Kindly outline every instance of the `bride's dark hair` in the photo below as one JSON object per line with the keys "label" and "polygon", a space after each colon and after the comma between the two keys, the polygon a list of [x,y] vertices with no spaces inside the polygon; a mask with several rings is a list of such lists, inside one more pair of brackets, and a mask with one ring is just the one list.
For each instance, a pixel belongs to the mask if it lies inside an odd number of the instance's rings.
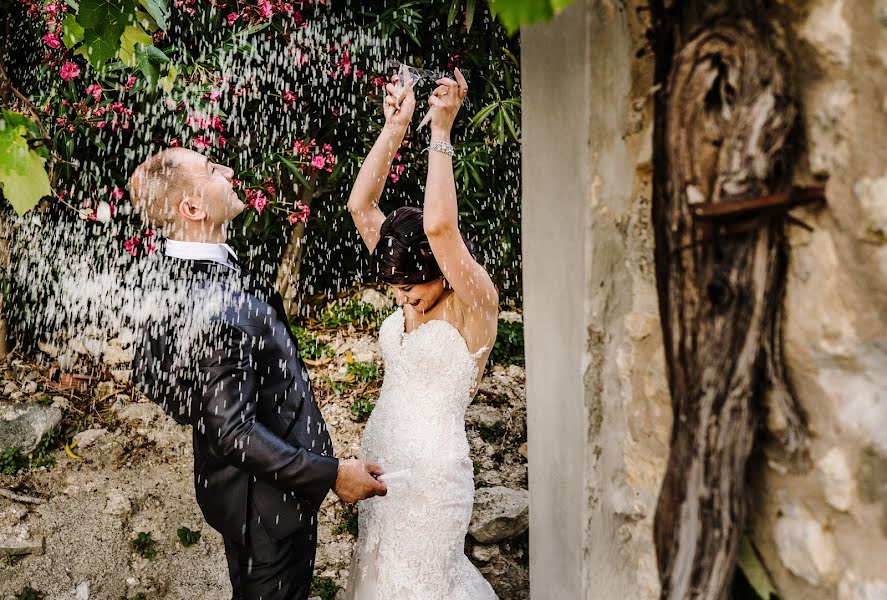
{"label": "bride's dark hair", "polygon": [[[423,226],[423,213],[421,209],[413,207],[401,207],[393,211],[387,216],[380,229],[380,238],[372,254],[372,265],[373,271],[378,279],[389,284],[409,285],[427,282],[444,277],[433,254]],[[473,244],[466,239],[465,244],[474,256]]]}

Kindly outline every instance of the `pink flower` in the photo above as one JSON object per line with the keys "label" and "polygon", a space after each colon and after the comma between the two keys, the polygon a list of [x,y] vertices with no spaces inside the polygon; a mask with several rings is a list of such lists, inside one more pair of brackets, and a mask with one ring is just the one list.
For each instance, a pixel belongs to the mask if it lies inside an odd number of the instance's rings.
{"label": "pink flower", "polygon": [[399,175],[403,173],[405,169],[405,165],[401,164],[399,166],[398,164],[395,168],[396,173]]}
{"label": "pink flower", "polygon": [[365,73],[363,70],[356,70],[354,71],[355,77],[359,79],[364,77]]}
{"label": "pink flower", "polygon": [[138,252],[138,248],[141,243],[141,239],[138,234],[133,236],[133,237],[127,240],[123,243],[124,247],[132,256],[136,256]]}
{"label": "pink flower", "polygon": [[95,101],[97,101],[101,98],[102,90],[98,84],[94,83],[86,87],[85,94],[92,96]]}
{"label": "pink flower", "polygon": [[324,152],[331,152],[332,148],[332,147],[330,144],[326,143],[322,146]]}
{"label": "pink flower", "polygon": [[194,148],[203,149],[207,148],[212,147],[212,142],[204,137],[199,136],[195,136],[192,140],[192,145]]}
{"label": "pink flower", "polygon": [[269,19],[273,16],[274,12],[273,8],[269,0],[259,0],[258,5],[261,16],[265,19]]}
{"label": "pink flower", "polygon": [[116,187],[111,191],[111,196],[114,200],[118,200],[119,201],[124,195],[124,190],[120,188]]}
{"label": "pink flower", "polygon": [[45,6],[46,12],[52,15],[56,15],[59,11],[61,7],[60,7],[59,3],[55,2],[51,2]]}
{"label": "pink flower", "polygon": [[393,172],[389,174],[389,177],[392,182],[393,183],[397,183],[400,177],[400,175],[396,173]]}
{"label": "pink flower", "polygon": [[260,214],[269,201],[261,190],[249,190],[247,193],[247,198],[250,205]]}
{"label": "pink flower", "polygon": [[297,96],[290,91],[288,89],[282,96],[285,103],[289,106],[296,102]]}
{"label": "pink flower", "polygon": [[294,204],[294,212],[290,213],[287,218],[290,224],[294,224],[299,221],[306,222],[310,214],[310,209],[308,205],[304,204],[297,199]]}
{"label": "pink flower", "polygon": [[76,63],[68,61],[61,68],[59,72],[59,76],[65,81],[69,81],[77,77],[80,73],[80,69]]}
{"label": "pink flower", "polygon": [[44,42],[51,48],[55,49],[59,49],[62,44],[58,37],[55,33],[46,33],[42,38]]}
{"label": "pink flower", "polygon": [[229,26],[233,25],[235,21],[239,18],[239,15],[235,12],[231,12],[233,13],[229,13],[226,17],[227,22]]}
{"label": "pink flower", "polygon": [[125,91],[129,91],[134,85],[137,79],[135,75],[130,75],[124,87]]}
{"label": "pink flower", "polygon": [[325,165],[325,158],[321,155],[315,155],[311,162],[312,166],[318,169],[322,169]]}

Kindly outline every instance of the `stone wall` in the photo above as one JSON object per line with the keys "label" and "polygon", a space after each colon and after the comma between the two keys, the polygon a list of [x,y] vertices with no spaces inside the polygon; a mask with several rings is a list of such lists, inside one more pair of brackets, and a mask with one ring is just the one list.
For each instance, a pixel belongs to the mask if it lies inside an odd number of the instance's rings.
{"label": "stone wall", "polygon": [[[795,179],[801,183],[827,181],[828,208],[795,212],[812,230],[790,228],[791,264],[786,296],[785,338],[788,373],[811,420],[810,463],[799,468],[791,466],[777,447],[767,446],[752,536],[783,598],[865,600],[887,598],[887,244],[887,11],[887,1],[789,2],[777,14],[785,25],[786,39],[794,58],[796,84],[802,109],[806,141]],[[778,431],[781,425],[778,413],[773,410],[767,426]]]}
{"label": "stone wall", "polygon": [[[671,411],[664,371],[653,267],[653,237],[650,223],[653,56],[646,39],[648,13],[644,2],[578,0],[551,23],[525,28],[522,33],[524,104],[524,240],[531,514],[531,587],[535,598],[656,598],[659,589],[652,542],[652,517],[667,453]],[[810,418],[811,438],[808,462],[790,462],[776,442],[764,442],[755,464],[751,537],[783,599],[883,600],[887,595],[887,0],[778,2],[761,15],[773,21],[790,53],[804,131],[794,180],[803,185],[827,183],[827,209],[800,209],[793,213],[814,229],[790,228],[791,256],[784,327],[789,376]],[[771,409],[767,425],[776,434],[782,426],[779,413]]]}
{"label": "stone wall", "polygon": [[654,598],[659,590],[652,540],[652,517],[667,455],[671,410],[664,370],[653,265],[653,235],[651,223],[652,60],[642,57],[647,13],[615,3],[578,0],[551,23],[522,30],[523,132],[523,230],[531,514],[531,593],[533,598]]}

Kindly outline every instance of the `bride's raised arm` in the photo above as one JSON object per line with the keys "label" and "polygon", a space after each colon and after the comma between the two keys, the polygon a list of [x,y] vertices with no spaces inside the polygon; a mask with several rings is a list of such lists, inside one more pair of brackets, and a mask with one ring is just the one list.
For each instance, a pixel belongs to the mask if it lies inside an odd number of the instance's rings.
{"label": "bride's raised arm", "polygon": [[450,141],[450,130],[467,91],[467,82],[458,68],[455,73],[456,81],[446,78],[436,81],[439,85],[430,98],[429,103],[432,107],[432,133],[423,214],[423,226],[434,256],[443,274],[463,306],[479,316],[496,315],[498,310],[498,295],[490,277],[484,268],[476,262],[466,246],[458,227],[458,211]]}
{"label": "bride's raised arm", "polygon": [[379,232],[385,216],[379,208],[378,203],[383,191],[393,159],[401,144],[410,122],[415,105],[412,80],[403,88],[397,87],[398,80],[396,75],[386,87],[386,95],[384,102],[385,123],[375,143],[360,169],[348,201],[347,206],[360,235],[371,254],[380,238]]}

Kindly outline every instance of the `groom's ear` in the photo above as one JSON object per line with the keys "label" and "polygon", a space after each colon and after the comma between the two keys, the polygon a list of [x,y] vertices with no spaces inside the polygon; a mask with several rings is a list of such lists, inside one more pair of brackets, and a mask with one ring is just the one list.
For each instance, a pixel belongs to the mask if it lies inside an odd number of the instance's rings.
{"label": "groom's ear", "polygon": [[180,202],[178,206],[178,213],[184,218],[191,221],[201,221],[205,219],[207,215],[206,211],[203,208],[202,203],[199,199],[192,196],[185,196]]}

